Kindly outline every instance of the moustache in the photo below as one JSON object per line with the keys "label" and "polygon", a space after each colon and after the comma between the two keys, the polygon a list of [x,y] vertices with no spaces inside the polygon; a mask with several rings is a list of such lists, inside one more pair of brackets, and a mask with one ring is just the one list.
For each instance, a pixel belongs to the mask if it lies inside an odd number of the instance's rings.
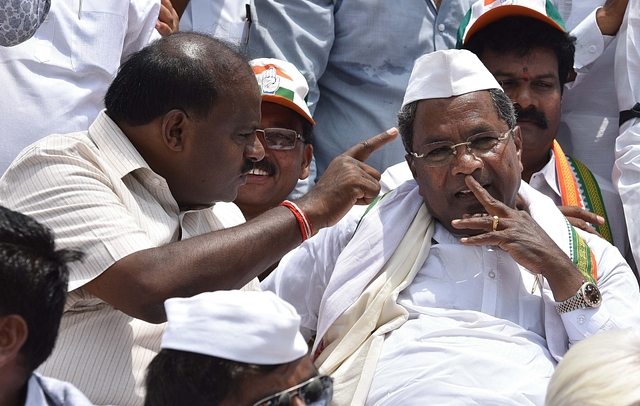
{"label": "moustache", "polygon": [[540,128],[545,130],[548,129],[548,120],[545,114],[537,109],[533,106],[523,109],[518,106],[514,106],[516,111],[517,119],[520,120],[531,122]]}
{"label": "moustache", "polygon": [[265,158],[261,160],[256,162],[248,161],[250,162],[250,166],[248,171],[247,172],[251,171],[253,169],[258,169],[262,170],[266,172],[270,175],[274,175],[275,174],[277,170],[275,166],[270,161]]}
{"label": "moustache", "polygon": [[245,160],[245,161],[241,170],[241,173],[246,175],[248,173],[252,170],[254,166],[254,162],[250,160]]}

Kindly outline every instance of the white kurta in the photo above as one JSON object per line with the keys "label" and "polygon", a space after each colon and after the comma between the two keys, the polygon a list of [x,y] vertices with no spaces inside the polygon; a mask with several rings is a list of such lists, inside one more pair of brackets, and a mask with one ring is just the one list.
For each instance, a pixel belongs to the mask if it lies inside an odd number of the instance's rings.
{"label": "white kurta", "polygon": [[[594,173],[610,181],[614,157],[614,145],[617,134],[617,119],[618,115],[613,76],[613,64],[615,48],[615,37],[602,35],[597,25],[594,10],[604,4],[606,0],[552,0],[560,12],[570,33],[577,37],[574,68],[579,75],[575,83],[567,83],[563,96],[561,124],[556,137],[562,146],[565,153],[581,161]],[[589,72],[585,75],[579,74]]]}
{"label": "white kurta", "polygon": [[[640,264],[640,224],[638,212],[640,208],[640,117],[628,121],[620,127],[620,134],[616,142],[616,161],[613,173],[614,183],[618,189],[623,203],[629,234],[630,243],[637,264]],[[630,110],[640,99],[640,0],[629,0],[626,14],[618,35],[619,39],[616,51],[615,71],[616,75],[616,88],[620,110]]]}
{"label": "white kurta", "polygon": [[[492,247],[464,247],[441,226],[437,226],[430,252],[422,269],[408,288],[401,293],[398,302],[409,310],[412,319],[386,337],[367,403],[385,400],[382,404],[438,404],[440,399],[456,400],[461,396],[461,386],[467,388],[461,404],[500,404],[543,403],[547,382],[557,361],[572,343],[603,330],[636,326],[640,321],[638,286],[628,266],[617,249],[598,237],[581,233],[592,249],[598,264],[599,285],[605,302],[598,309],[578,310],[558,316],[549,303],[548,286],[543,301],[540,288],[532,295],[534,276],[514,262],[508,254]],[[306,242],[263,283],[263,287],[272,290],[294,305],[302,317],[302,325],[310,335],[324,323],[322,317],[333,312],[321,307],[325,290],[333,278],[344,277],[333,274],[336,261],[348,243],[357,244],[358,233],[351,239],[360,215],[351,212],[344,220]],[[523,182],[520,189],[530,197],[531,216],[544,220],[548,211],[558,211],[552,202]],[[379,205],[389,203],[397,195],[405,196],[407,188],[415,187],[415,181],[409,181],[385,197]],[[448,382],[432,392],[429,385],[413,385],[414,380],[429,378],[431,383]],[[490,357],[497,350],[501,354],[498,363]],[[384,247],[362,247],[373,252]],[[526,382],[522,381],[520,373],[527,375]],[[340,298],[333,298],[332,303],[341,302]],[[452,359],[461,362],[450,366]],[[345,270],[357,274],[359,269]],[[346,308],[349,303],[339,305]]]}
{"label": "white kurta", "polygon": [[546,347],[544,325],[544,304],[539,287],[531,294],[535,279],[533,275],[520,266],[504,251],[489,246],[473,247],[464,246],[437,222],[429,256],[409,287],[400,294],[398,302],[409,310],[410,318],[404,325],[387,335],[366,403],[372,405],[433,404],[485,405],[490,404],[513,405],[543,405],[548,381],[553,373],[556,362]]}

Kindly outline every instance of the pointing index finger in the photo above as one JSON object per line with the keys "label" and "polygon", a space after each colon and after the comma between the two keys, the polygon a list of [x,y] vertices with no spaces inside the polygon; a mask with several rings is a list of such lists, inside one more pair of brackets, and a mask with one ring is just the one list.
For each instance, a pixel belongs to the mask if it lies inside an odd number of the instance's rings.
{"label": "pointing index finger", "polygon": [[398,136],[398,131],[394,126],[382,133],[363,141],[347,150],[344,154],[352,157],[362,162],[366,161],[372,153],[387,144],[393,141]]}

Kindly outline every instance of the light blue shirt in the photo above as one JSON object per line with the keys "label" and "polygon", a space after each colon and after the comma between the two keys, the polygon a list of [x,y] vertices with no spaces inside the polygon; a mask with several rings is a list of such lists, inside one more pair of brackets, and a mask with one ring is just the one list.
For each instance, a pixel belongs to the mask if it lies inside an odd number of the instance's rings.
{"label": "light blue shirt", "polygon": [[76,387],[69,383],[52,378],[46,377],[34,372],[28,382],[28,388],[25,406],[94,406]]}
{"label": "light blue shirt", "polygon": [[[302,71],[310,85],[309,105],[317,124],[315,128],[314,152],[320,176],[333,158],[359,142],[397,125],[397,117],[414,62],[421,55],[437,50],[455,48],[458,25],[474,0],[444,0],[438,11],[431,0],[398,0],[394,1],[362,0],[252,0],[253,24],[249,45],[252,56],[286,59]],[[366,162],[381,172],[388,167],[404,160],[405,150],[399,138],[375,153]]]}

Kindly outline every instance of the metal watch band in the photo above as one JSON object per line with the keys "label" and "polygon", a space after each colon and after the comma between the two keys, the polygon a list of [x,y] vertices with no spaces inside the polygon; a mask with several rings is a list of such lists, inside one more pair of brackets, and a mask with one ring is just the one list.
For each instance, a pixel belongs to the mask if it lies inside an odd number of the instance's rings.
{"label": "metal watch band", "polygon": [[593,308],[600,306],[602,301],[602,297],[596,284],[587,281],[579,288],[575,295],[559,304],[556,307],[557,313],[561,314],[580,309]]}
{"label": "metal watch band", "polygon": [[560,303],[560,304],[556,305],[556,309],[559,314],[561,314],[580,309],[586,309],[587,305],[582,293],[582,289],[579,289],[577,293],[572,297]]}

